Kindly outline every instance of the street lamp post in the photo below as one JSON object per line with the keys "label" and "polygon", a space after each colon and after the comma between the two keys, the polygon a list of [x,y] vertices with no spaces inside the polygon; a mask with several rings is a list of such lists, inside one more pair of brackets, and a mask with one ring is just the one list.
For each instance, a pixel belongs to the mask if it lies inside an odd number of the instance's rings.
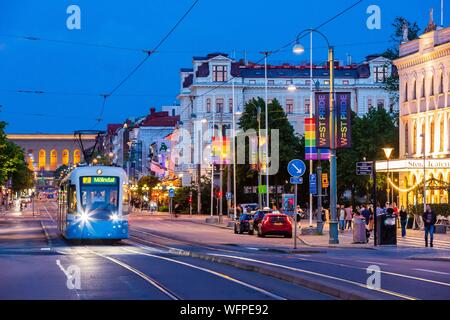
{"label": "street lamp post", "polygon": [[389,162],[391,154],[394,149],[386,147],[387,148],[383,148],[383,150],[385,154],[387,161],[387,190],[386,188],[387,196],[387,200],[390,204],[391,203],[390,198],[389,178]]}
{"label": "street lamp post", "polygon": [[330,213],[331,217],[329,225],[329,244],[338,244],[339,242],[338,236],[337,205],[337,177],[336,146],[336,113],[334,103],[334,47],[330,45],[327,37],[321,32],[315,29],[305,29],[297,35],[296,43],[293,48],[293,53],[300,54],[304,52],[304,47],[299,42],[300,38],[307,33],[311,33],[316,32],[324,38],[327,44],[328,50],[329,78],[329,94],[330,116],[330,121],[329,126],[330,130]]}

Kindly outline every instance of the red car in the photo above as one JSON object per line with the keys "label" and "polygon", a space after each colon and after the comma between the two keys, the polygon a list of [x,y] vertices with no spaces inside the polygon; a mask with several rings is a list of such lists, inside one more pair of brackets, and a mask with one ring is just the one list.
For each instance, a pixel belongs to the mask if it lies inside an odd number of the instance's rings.
{"label": "red car", "polygon": [[288,216],[284,214],[266,214],[261,222],[258,226],[257,231],[259,237],[263,237],[267,235],[284,235],[285,237],[292,238],[292,225],[290,220]]}

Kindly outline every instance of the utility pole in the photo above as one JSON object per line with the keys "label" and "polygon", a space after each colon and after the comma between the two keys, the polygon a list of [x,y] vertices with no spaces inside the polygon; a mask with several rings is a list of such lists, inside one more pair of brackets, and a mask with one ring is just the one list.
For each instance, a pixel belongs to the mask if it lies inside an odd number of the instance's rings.
{"label": "utility pole", "polygon": [[317,178],[317,187],[318,185],[317,191],[318,189],[317,196],[317,230],[318,234],[322,234],[323,227],[322,214],[322,181],[321,177],[322,175],[321,158],[321,153],[320,148],[317,149],[318,155]]}
{"label": "utility pole", "polygon": [[[334,97],[334,48],[331,46],[329,46],[329,60],[330,82],[329,98],[330,108],[330,212],[331,220],[329,224],[329,244],[338,244],[339,242],[338,236],[337,205],[337,170],[336,147],[336,113]],[[322,179],[319,176],[318,179]]]}
{"label": "utility pole", "polygon": [[224,140],[223,119],[223,116],[224,102],[221,107],[220,114],[220,139],[221,147],[220,149],[221,153],[219,158],[220,160],[220,166],[219,175],[220,173],[219,179],[220,183],[219,187],[220,197],[218,197],[219,205],[219,209],[218,213],[219,217],[219,222],[220,224],[223,212],[222,194],[223,196],[223,172],[224,168],[223,164],[224,160],[223,154]]}
{"label": "utility pole", "polygon": [[257,108],[257,112],[258,132],[258,136],[257,147],[258,151],[257,156],[257,160],[258,180],[258,192],[257,190],[258,196],[258,202],[259,208],[262,208],[262,195],[259,191],[259,187],[262,183],[262,176],[261,163],[262,159],[261,152],[261,143],[260,145],[261,139],[261,128],[260,124],[261,120],[261,109],[258,105]]}

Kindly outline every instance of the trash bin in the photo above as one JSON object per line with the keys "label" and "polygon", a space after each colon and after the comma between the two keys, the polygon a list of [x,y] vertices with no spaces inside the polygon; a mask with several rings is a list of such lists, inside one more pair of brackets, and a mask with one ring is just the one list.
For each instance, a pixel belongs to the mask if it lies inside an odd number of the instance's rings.
{"label": "trash bin", "polygon": [[357,218],[353,218],[353,227],[352,225],[353,233],[353,243],[367,243],[365,219]]}
{"label": "trash bin", "polygon": [[397,240],[396,217],[394,213],[385,213],[377,217],[377,241],[379,245],[397,245]]}

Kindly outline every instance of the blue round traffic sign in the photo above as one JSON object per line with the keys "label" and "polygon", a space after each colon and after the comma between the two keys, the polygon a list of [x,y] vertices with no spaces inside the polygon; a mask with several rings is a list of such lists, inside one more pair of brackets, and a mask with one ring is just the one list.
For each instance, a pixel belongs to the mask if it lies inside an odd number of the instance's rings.
{"label": "blue round traffic sign", "polygon": [[305,163],[302,160],[296,159],[290,161],[287,168],[290,175],[294,177],[298,177],[303,176],[306,171],[306,167]]}

